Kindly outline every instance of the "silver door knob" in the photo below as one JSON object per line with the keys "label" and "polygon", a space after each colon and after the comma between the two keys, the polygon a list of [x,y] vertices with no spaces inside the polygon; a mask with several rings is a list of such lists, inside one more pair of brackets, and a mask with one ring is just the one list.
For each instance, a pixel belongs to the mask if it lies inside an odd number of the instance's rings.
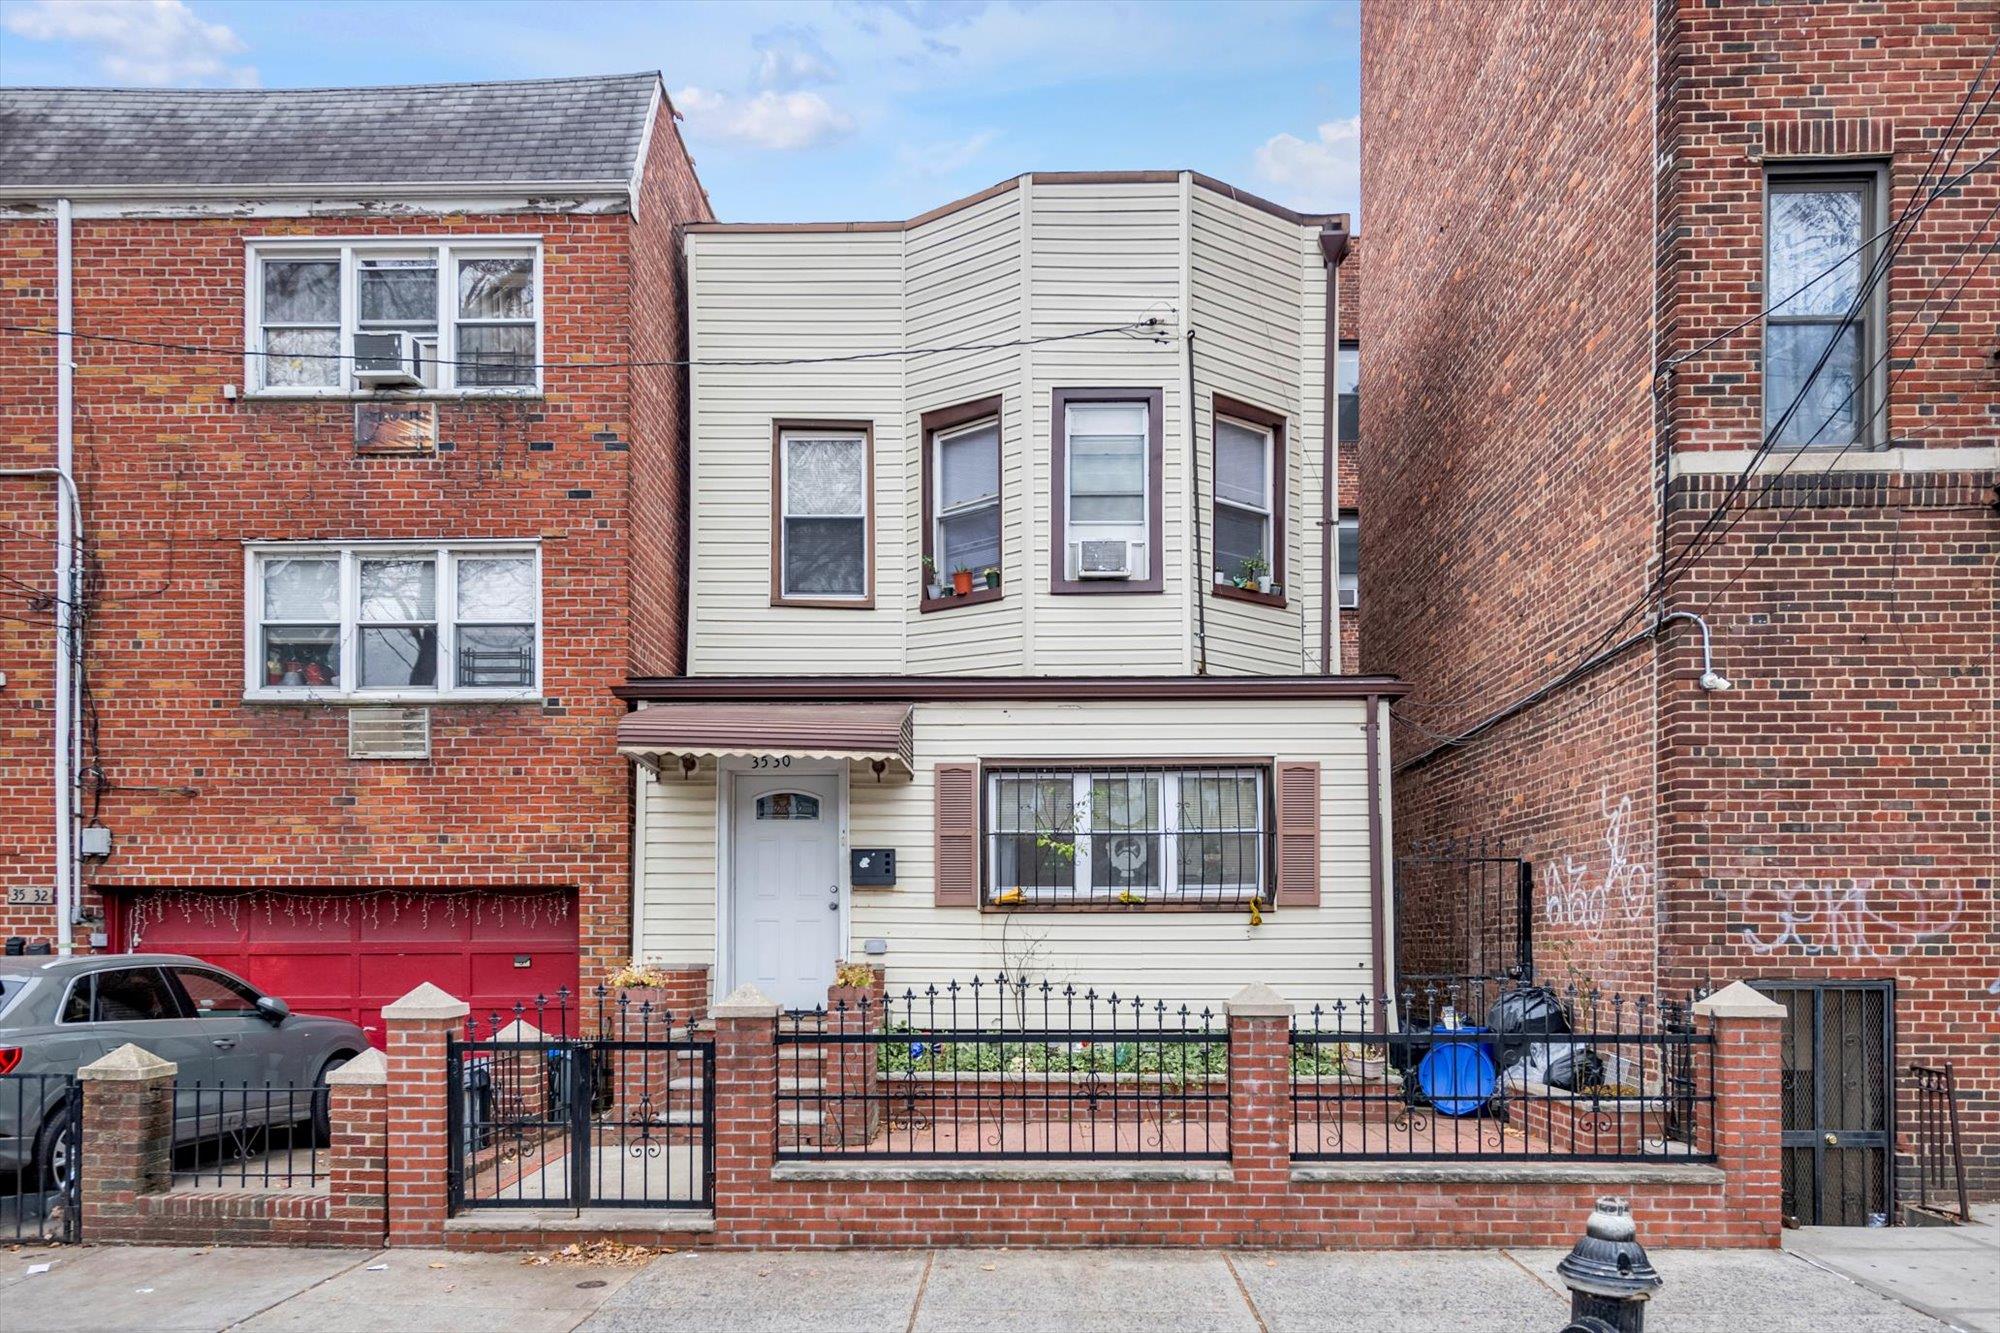
{"label": "silver door knob", "polygon": [[829,894],[837,898],[839,893],[839,886],[836,884],[829,886]]}
{"label": "silver door knob", "polygon": [[838,912],[838,905],[837,901],[828,903],[828,911]]}

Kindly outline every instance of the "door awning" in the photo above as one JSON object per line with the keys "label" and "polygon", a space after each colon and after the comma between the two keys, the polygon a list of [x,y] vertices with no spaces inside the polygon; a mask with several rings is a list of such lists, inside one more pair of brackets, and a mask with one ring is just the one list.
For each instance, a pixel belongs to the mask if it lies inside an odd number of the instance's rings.
{"label": "door awning", "polygon": [[619,752],[642,762],[684,757],[760,756],[875,761],[909,774],[913,764],[913,706],[904,703],[782,704],[665,703],[645,706],[621,718],[618,733]]}

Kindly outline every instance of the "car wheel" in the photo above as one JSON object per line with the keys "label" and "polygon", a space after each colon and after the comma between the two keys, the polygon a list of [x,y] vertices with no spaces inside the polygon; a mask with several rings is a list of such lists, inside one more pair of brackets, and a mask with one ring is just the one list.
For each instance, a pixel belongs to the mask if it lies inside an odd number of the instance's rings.
{"label": "car wheel", "polygon": [[37,1136],[34,1157],[34,1169],[42,1189],[46,1191],[66,1191],[79,1167],[73,1123],[66,1106],[59,1105],[45,1121]]}
{"label": "car wheel", "polygon": [[312,1126],[316,1142],[325,1145],[330,1145],[330,1096],[327,1090],[327,1076],[348,1063],[353,1057],[352,1053],[343,1053],[330,1058],[320,1070],[315,1080],[311,1117]]}

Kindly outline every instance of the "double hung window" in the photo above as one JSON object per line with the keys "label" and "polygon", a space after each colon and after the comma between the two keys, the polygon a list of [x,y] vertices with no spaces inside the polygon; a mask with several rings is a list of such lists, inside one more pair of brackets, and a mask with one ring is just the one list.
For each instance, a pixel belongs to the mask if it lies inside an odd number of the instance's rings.
{"label": "double hung window", "polygon": [[1870,286],[1881,227],[1878,180],[1874,174],[1809,174],[1774,169],[1768,180],[1765,301],[1770,308],[1764,334],[1764,431],[1779,448],[1867,445],[1877,440],[1881,382],[1883,306],[1879,285]]}
{"label": "double hung window", "polygon": [[870,428],[860,423],[779,423],[776,430],[777,503],[772,601],[777,604],[866,607],[872,603],[872,457]]}
{"label": "double hung window", "polygon": [[1056,390],[1054,406],[1054,469],[1057,544],[1051,553],[1054,592],[1158,591],[1162,585],[1159,564],[1161,521],[1161,394],[1157,391]]}
{"label": "double hung window", "polygon": [[986,900],[997,905],[1231,905],[1267,896],[1268,768],[1256,765],[1164,766],[1011,768],[987,772],[986,809]]}
{"label": "double hung window", "polygon": [[531,698],[539,689],[540,558],[535,547],[490,543],[444,546],[375,543],[335,546],[280,543],[251,547],[249,554],[251,633],[246,653],[250,698]]}

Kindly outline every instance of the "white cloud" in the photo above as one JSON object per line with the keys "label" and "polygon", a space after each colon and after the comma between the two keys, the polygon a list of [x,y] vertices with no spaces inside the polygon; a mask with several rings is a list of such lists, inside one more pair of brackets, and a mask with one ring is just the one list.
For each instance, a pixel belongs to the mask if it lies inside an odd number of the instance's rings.
{"label": "white cloud", "polygon": [[811,28],[784,26],[756,36],[751,41],[758,55],[755,81],[760,88],[785,91],[836,81],[839,71]]}
{"label": "white cloud", "polygon": [[768,90],[746,100],[696,86],[673,93],[673,101],[697,135],[704,133],[757,148],[776,150],[796,150],[815,146],[845,136],[854,129],[854,120],[816,92],[798,91],[782,93]]}
{"label": "white cloud", "polygon": [[897,158],[905,169],[919,176],[940,177],[952,175],[974,162],[1001,136],[998,130],[984,130],[964,138],[920,144],[907,142],[897,148]]}
{"label": "white cloud", "polygon": [[105,75],[119,83],[146,86],[176,86],[211,84],[254,86],[257,82],[256,68],[228,60],[248,50],[245,44],[227,25],[203,21],[181,0],[38,0],[10,10],[3,20],[8,31],[29,40],[73,42],[92,52]]}
{"label": "white cloud", "polygon": [[1359,210],[1360,117],[1356,116],[1320,124],[1312,141],[1303,140],[1287,132],[1274,135],[1255,151],[1254,162],[1260,177],[1281,195],[1282,201],[1300,208],[1318,211]]}

